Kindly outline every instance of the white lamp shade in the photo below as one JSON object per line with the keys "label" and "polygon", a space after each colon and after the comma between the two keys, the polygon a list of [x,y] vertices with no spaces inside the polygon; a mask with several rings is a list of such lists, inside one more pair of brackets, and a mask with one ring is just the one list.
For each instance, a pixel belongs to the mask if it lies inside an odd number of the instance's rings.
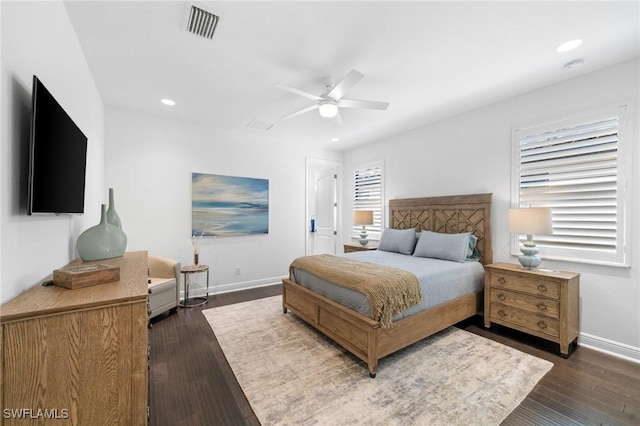
{"label": "white lamp shade", "polygon": [[508,223],[509,232],[531,235],[536,234],[551,234],[553,231],[551,209],[547,208],[517,208],[509,210]]}
{"label": "white lamp shade", "polygon": [[373,211],[364,210],[360,210],[358,211],[354,211],[354,225],[369,225],[373,224]]}
{"label": "white lamp shade", "polygon": [[320,116],[327,118],[331,118],[336,116],[338,112],[338,107],[335,101],[324,101],[320,103],[319,108],[319,112]]}

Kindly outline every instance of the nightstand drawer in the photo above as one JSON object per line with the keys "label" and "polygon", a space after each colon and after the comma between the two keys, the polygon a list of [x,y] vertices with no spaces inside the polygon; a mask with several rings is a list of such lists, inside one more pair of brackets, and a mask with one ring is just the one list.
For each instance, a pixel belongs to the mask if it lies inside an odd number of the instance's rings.
{"label": "nightstand drawer", "polygon": [[491,274],[491,278],[490,285],[493,287],[502,288],[555,299],[559,299],[560,295],[560,286],[558,282],[547,280],[532,278],[528,278],[497,271]]}
{"label": "nightstand drawer", "polygon": [[539,297],[516,293],[506,290],[496,288],[491,293],[491,301],[494,302],[524,310],[529,312],[543,314],[558,319],[560,305],[558,300],[553,300]]}
{"label": "nightstand drawer", "polygon": [[492,303],[490,317],[498,323],[509,323],[545,334],[556,337],[560,336],[559,327],[559,320],[541,316],[536,314],[497,303]]}

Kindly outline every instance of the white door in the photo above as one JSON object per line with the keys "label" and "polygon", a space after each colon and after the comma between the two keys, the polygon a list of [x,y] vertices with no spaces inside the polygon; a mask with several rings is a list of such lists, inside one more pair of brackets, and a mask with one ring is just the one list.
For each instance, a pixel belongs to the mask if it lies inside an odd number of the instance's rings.
{"label": "white door", "polygon": [[337,198],[336,194],[337,182],[337,172],[336,168],[331,168],[320,171],[315,174],[315,223],[316,231],[313,236],[313,254],[336,254],[337,226]]}

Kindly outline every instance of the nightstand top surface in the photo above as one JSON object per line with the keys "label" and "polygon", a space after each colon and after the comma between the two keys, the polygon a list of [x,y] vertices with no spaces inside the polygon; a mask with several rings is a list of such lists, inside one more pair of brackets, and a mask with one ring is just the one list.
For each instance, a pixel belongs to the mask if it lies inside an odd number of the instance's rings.
{"label": "nightstand top surface", "polygon": [[571,279],[579,276],[579,273],[566,271],[544,269],[544,268],[536,270],[529,270],[523,269],[519,264],[500,262],[487,265],[485,265],[485,268],[492,269],[498,269],[508,271],[519,272],[525,274],[529,274],[537,276],[544,276],[565,279]]}

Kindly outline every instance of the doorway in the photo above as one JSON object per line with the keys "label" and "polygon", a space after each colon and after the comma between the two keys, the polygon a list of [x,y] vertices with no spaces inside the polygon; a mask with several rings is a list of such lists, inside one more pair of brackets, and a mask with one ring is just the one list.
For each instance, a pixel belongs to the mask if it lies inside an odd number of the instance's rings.
{"label": "doorway", "polygon": [[306,207],[308,229],[305,250],[305,255],[324,254],[337,254],[338,244],[340,209],[340,182],[341,164],[332,161],[307,158],[307,192],[306,196],[307,208]]}

